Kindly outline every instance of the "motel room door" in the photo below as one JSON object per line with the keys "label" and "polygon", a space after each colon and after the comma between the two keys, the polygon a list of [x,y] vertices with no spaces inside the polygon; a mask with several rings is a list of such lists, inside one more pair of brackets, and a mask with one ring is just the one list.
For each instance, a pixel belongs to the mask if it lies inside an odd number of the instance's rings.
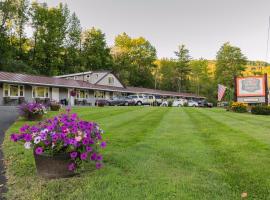
{"label": "motel room door", "polygon": [[57,101],[55,102],[59,102],[59,88],[52,88],[52,100]]}

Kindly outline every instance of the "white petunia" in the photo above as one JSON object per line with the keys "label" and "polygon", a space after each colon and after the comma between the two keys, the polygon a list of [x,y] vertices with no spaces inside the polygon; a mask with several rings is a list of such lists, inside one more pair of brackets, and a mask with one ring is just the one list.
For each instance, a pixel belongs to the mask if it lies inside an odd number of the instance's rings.
{"label": "white petunia", "polygon": [[38,136],[34,138],[34,143],[37,144],[41,141],[41,137],[39,136]]}
{"label": "white petunia", "polygon": [[25,149],[30,149],[31,147],[31,142],[26,142],[24,145]]}

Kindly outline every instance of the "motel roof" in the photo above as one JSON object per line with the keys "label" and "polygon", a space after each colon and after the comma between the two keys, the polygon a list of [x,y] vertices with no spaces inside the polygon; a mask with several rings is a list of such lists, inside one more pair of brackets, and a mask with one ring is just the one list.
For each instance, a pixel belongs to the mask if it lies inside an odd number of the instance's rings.
{"label": "motel roof", "polygon": [[1,72],[0,70],[0,82],[11,83],[21,84],[38,85],[42,86],[61,87],[69,88],[84,89],[89,89],[106,91],[110,91],[130,93],[134,93],[149,94],[165,96],[189,97],[203,98],[205,97],[198,96],[194,94],[188,93],[183,93],[168,91],[136,87],[120,87],[108,86],[104,85],[92,84],[88,82],[78,80],[66,79],[54,77],[39,76],[26,74],[6,72]]}

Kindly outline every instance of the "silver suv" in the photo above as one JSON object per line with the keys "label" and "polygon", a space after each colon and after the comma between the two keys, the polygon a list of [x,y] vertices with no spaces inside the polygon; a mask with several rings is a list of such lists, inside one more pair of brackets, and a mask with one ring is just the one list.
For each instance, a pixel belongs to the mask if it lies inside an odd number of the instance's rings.
{"label": "silver suv", "polygon": [[147,98],[147,96],[143,95],[139,94],[141,95],[129,95],[128,97],[133,99],[134,100],[136,105],[145,105],[149,104]]}

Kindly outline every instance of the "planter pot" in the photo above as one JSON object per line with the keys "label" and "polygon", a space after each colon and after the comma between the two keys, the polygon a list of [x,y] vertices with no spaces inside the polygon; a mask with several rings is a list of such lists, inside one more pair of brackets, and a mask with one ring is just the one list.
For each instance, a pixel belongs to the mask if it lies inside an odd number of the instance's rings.
{"label": "planter pot", "polygon": [[27,119],[28,120],[30,121],[41,120],[43,116],[43,114],[28,114]]}
{"label": "planter pot", "polygon": [[52,156],[46,155],[37,155],[34,153],[35,162],[36,164],[37,174],[42,177],[45,178],[51,179],[58,178],[65,178],[70,177],[75,175],[76,174],[72,171],[69,171],[68,169],[68,165],[70,162],[70,158],[68,154],[60,154]]}

